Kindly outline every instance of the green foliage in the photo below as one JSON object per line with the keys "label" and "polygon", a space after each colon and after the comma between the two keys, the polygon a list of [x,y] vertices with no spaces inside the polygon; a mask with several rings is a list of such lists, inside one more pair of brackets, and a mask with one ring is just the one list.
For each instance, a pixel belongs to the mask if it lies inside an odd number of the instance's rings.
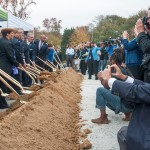
{"label": "green foliage", "polygon": [[145,13],[145,10],[141,10],[136,14],[128,18],[124,18],[116,15],[109,15],[105,16],[101,15],[97,16],[94,21],[95,25],[96,25],[93,32],[94,36],[94,42],[98,42],[101,41],[108,39],[110,37],[115,38],[119,36],[121,36],[123,31],[126,30],[132,35],[133,35],[133,31],[135,24],[138,19],[143,17]]}
{"label": "green foliage", "polygon": [[70,28],[72,29],[65,29],[63,35],[62,36],[61,49],[62,54],[62,58],[65,59],[65,53],[67,45],[71,43],[71,37],[74,32],[74,28]]}

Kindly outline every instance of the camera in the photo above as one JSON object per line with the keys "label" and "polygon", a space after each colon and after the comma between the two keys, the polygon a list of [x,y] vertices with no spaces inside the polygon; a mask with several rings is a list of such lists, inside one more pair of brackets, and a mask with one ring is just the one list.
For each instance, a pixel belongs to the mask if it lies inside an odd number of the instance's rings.
{"label": "camera", "polygon": [[142,22],[146,27],[150,27],[150,23],[149,25],[148,20],[149,18],[146,16],[145,15],[142,19]]}

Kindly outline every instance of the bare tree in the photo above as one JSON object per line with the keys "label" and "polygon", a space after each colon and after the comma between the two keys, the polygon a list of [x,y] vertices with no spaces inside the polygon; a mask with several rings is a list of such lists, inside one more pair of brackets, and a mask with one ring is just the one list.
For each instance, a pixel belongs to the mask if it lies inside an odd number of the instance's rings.
{"label": "bare tree", "polygon": [[33,0],[28,0],[26,3],[25,0],[0,0],[0,4],[2,8],[10,12],[14,15],[24,20],[28,19],[30,14],[30,12],[27,12],[28,7],[33,4],[35,5],[37,3]]}
{"label": "bare tree", "polygon": [[61,20],[56,21],[58,20],[55,18],[50,18],[52,19],[45,18],[43,21],[43,26],[46,28],[47,32],[58,33],[60,33],[60,29],[62,28],[60,24],[61,22]]}

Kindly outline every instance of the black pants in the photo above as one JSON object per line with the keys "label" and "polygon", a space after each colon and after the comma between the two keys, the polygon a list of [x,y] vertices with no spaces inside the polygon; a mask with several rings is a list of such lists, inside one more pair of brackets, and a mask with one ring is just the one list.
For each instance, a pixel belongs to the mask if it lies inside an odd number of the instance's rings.
{"label": "black pants", "polygon": [[81,74],[82,73],[84,76],[86,74],[87,64],[86,65],[85,60],[81,60],[80,63]]}
{"label": "black pants", "polygon": [[73,67],[73,56],[71,55],[67,55],[66,60],[67,58],[67,67]]}
{"label": "black pants", "polygon": [[99,61],[95,60],[94,59],[93,64],[94,69],[95,79],[99,79],[97,77],[99,64]]}
{"label": "black pants", "polygon": [[94,70],[93,65],[93,60],[91,59],[90,58],[87,62],[88,69],[89,77],[91,80],[91,76],[92,76],[94,71],[92,70]]}
{"label": "black pants", "polygon": [[[0,109],[5,108],[9,107],[8,106],[7,102],[6,101],[4,96],[3,98],[0,94]],[[8,93],[8,90],[6,86],[0,81],[0,87],[4,93]]]}

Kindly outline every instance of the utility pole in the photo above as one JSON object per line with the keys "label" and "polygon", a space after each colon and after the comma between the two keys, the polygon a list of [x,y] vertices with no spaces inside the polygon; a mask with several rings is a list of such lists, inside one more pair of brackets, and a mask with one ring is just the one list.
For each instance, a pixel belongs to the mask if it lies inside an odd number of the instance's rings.
{"label": "utility pole", "polygon": [[91,40],[90,38],[91,42],[93,42],[94,33],[93,35],[94,28],[94,25],[95,24],[91,23],[89,25],[89,31],[91,34]]}

